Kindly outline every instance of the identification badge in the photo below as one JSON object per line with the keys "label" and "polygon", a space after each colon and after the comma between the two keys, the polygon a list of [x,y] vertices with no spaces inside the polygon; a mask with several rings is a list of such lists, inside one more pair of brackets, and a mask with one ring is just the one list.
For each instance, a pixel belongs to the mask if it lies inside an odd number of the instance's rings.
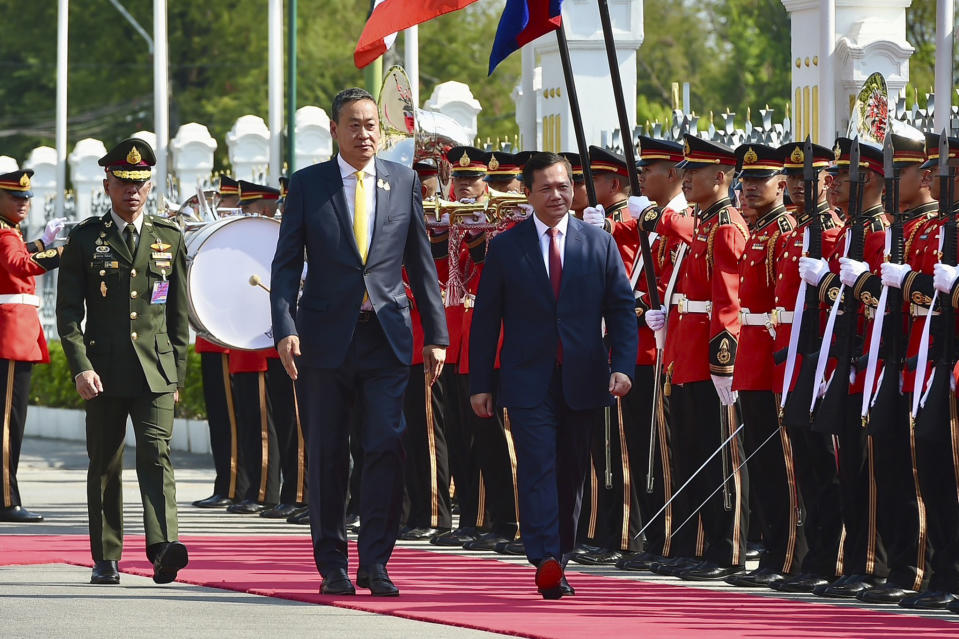
{"label": "identification badge", "polygon": [[169,286],[169,281],[164,280],[155,283],[153,289],[150,304],[165,304],[167,301]]}
{"label": "identification badge", "polygon": [[157,260],[172,260],[172,254],[168,252],[152,252],[152,259]]}

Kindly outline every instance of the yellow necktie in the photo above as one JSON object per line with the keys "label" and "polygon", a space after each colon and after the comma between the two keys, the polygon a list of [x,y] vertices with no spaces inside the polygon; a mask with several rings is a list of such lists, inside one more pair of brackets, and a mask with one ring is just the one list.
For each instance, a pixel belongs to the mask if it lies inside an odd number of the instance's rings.
{"label": "yellow necktie", "polygon": [[356,242],[362,262],[366,263],[368,251],[369,223],[369,218],[367,208],[367,197],[363,179],[364,175],[363,171],[356,171],[357,183],[355,197],[353,228]]}

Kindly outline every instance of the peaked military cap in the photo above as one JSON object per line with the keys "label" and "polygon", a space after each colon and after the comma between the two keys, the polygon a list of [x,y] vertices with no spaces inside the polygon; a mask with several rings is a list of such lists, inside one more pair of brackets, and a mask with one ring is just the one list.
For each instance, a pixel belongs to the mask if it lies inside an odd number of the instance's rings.
{"label": "peaked military cap", "polygon": [[219,184],[219,192],[221,196],[228,195],[237,195],[239,192],[238,183],[234,178],[221,174]]}
{"label": "peaked military cap", "polygon": [[640,136],[637,151],[639,158],[636,163],[638,167],[647,166],[656,161],[668,161],[675,164],[684,160],[683,145],[677,142],[647,137],[645,136]]}
{"label": "peaked military cap", "polygon": [[783,167],[782,156],[777,148],[759,144],[742,144],[736,150],[737,166],[739,170],[737,177],[742,178],[768,178],[780,173]]}
{"label": "peaked military cap", "polygon": [[[940,139],[941,135],[936,133],[925,133],[925,149],[927,160],[919,167],[923,169],[933,169],[938,167],[940,154],[939,149]],[[959,157],[959,138],[948,137],[949,147],[949,158],[951,159]]]}
{"label": "peaked military cap", "polygon": [[[778,148],[783,164],[783,172],[787,175],[796,175],[802,173],[805,165],[805,159],[804,142],[791,142],[781,146]],[[813,167],[817,169],[822,169],[827,168],[834,159],[834,154],[829,148],[819,145],[813,143]]]}
{"label": "peaked military cap", "polygon": [[[881,148],[871,143],[859,140],[860,154],[859,165],[861,169],[870,169],[881,175],[884,175],[884,163],[883,152]],[[853,140],[845,137],[841,137],[837,139],[833,148],[833,152],[837,169],[848,169],[850,162],[850,151],[852,146]]]}
{"label": "peaked military cap", "polygon": [[154,151],[148,143],[138,138],[127,138],[116,145],[105,155],[98,160],[99,165],[105,167],[106,172],[112,174],[117,178],[124,181],[143,182],[149,180],[152,174],[152,167],[157,163]]}
{"label": "peaked military cap", "polygon": [[910,166],[917,166],[923,164],[926,160],[925,145],[925,141],[923,137],[909,137],[892,133],[888,133],[890,134],[893,147],[893,163],[896,168],[902,168]]}
{"label": "peaked military cap", "polygon": [[686,134],[683,147],[684,155],[683,161],[677,164],[677,168],[690,169],[721,165],[731,167],[736,165],[737,161],[735,153],[732,148],[720,143],[706,140],[690,134]]}
{"label": "peaked military cap", "polygon": [[0,175],[0,190],[6,191],[15,197],[25,199],[33,197],[33,193],[31,190],[31,178],[34,174],[34,171],[30,169],[23,169]]}
{"label": "peaked military cap", "polygon": [[530,151],[524,151],[514,154],[495,151],[487,153],[484,159],[487,166],[487,175],[485,179],[488,182],[492,181],[513,179],[521,173],[524,165],[534,153]]}
{"label": "peaked military cap", "polygon": [[245,180],[239,180],[238,184],[239,190],[240,202],[247,203],[260,199],[277,200],[280,196],[280,191],[279,189],[263,185],[259,185]]}
{"label": "peaked military cap", "polygon": [[624,177],[629,177],[629,174],[625,158],[618,154],[603,148],[590,145],[589,151],[590,168],[594,175],[600,173],[612,173]]}
{"label": "peaked military cap", "polygon": [[419,176],[421,180],[426,178],[433,177],[438,175],[438,169],[436,165],[431,161],[422,161],[414,162],[412,168]]}
{"label": "peaked military cap", "polygon": [[485,162],[487,156],[486,152],[471,146],[458,146],[450,149],[447,153],[447,158],[451,165],[451,172],[453,177],[481,177],[487,174],[487,166]]}
{"label": "peaked military cap", "polygon": [[563,152],[559,154],[566,159],[570,164],[572,170],[571,173],[571,177],[574,182],[584,182],[585,178],[580,154],[572,152]]}

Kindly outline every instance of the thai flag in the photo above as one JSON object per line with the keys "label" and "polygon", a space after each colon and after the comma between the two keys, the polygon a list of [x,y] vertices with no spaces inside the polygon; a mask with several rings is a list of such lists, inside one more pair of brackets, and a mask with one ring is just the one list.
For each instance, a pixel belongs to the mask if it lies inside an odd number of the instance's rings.
{"label": "thai flag", "polygon": [[561,9],[563,0],[507,0],[497,31],[490,56],[489,73],[490,76],[498,64],[511,54],[526,44],[547,33],[561,27],[562,22]]}
{"label": "thai flag", "polygon": [[354,62],[359,69],[365,67],[385,53],[392,45],[398,32],[447,13],[461,9],[471,4],[477,0],[374,0],[371,13],[360,37],[354,53]]}

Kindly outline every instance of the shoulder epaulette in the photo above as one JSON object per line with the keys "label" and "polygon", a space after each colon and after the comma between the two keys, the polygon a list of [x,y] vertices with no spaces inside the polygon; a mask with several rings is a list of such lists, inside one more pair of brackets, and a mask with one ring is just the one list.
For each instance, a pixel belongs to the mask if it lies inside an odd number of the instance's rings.
{"label": "shoulder epaulette", "polygon": [[728,208],[722,208],[718,213],[718,220],[717,224],[722,225],[728,225],[732,223],[732,220]]}
{"label": "shoulder epaulette", "polygon": [[783,215],[776,219],[778,225],[780,233],[787,233],[793,229],[793,225],[788,216]]}
{"label": "shoulder epaulette", "polygon": [[821,216],[821,225],[823,230],[830,230],[837,227],[836,221],[832,216],[827,214]]}
{"label": "shoulder epaulette", "polygon": [[86,218],[79,222],[75,228],[81,228],[89,225],[96,221],[102,221],[100,217],[96,216],[91,216]]}
{"label": "shoulder epaulette", "polygon": [[888,224],[882,215],[877,215],[875,216],[871,216],[868,220],[867,226],[866,230],[872,232],[879,232],[883,231],[887,228]]}
{"label": "shoulder epaulette", "polygon": [[179,232],[181,230],[179,225],[174,221],[168,218],[152,215],[148,216],[152,222],[159,225],[164,226],[175,229]]}

